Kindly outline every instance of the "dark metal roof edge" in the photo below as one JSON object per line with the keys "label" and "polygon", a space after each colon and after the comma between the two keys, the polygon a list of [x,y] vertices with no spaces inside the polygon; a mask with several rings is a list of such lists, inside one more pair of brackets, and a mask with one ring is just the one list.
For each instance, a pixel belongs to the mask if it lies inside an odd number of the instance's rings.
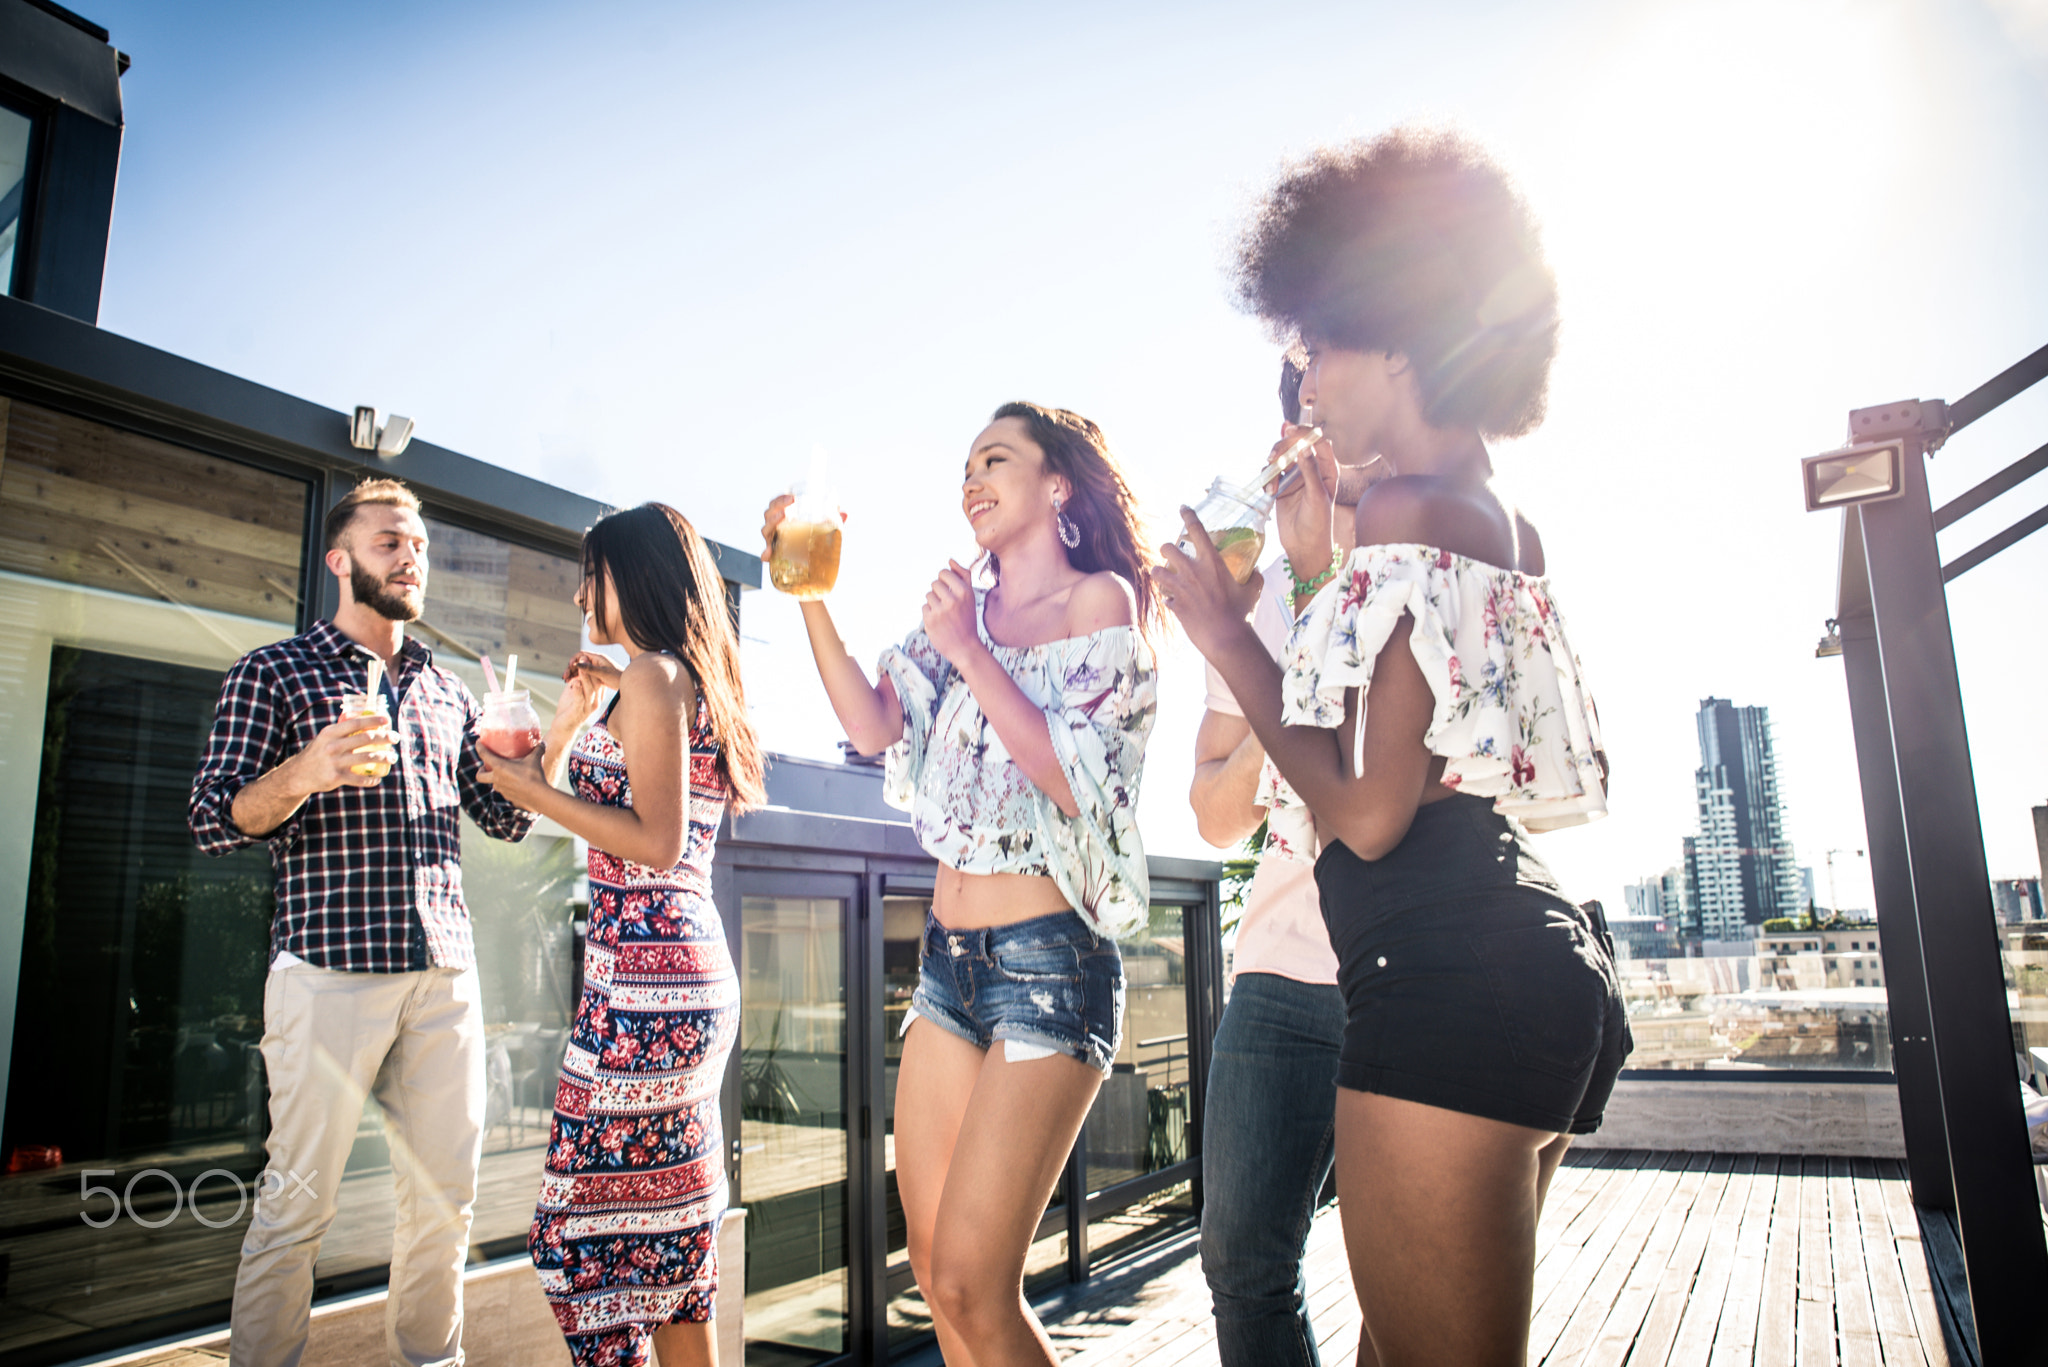
{"label": "dark metal roof edge", "polygon": [[[0,295],[0,377],[14,376],[56,393],[68,393],[186,427],[265,452],[343,472],[405,479],[429,502],[465,508],[494,520],[510,517],[551,534],[550,539],[572,541],[609,508],[598,501],[426,441],[414,440],[400,456],[387,460],[369,458],[348,443],[349,415],[121,336],[27,302]],[[762,584],[759,556],[706,539],[723,578],[753,589]]]}
{"label": "dark metal roof edge", "polygon": [[110,43],[110,31],[51,0],[24,0],[32,7],[41,10],[104,43]]}
{"label": "dark metal roof edge", "polygon": [[110,45],[108,32],[45,0],[0,0],[0,72],[39,99],[76,111],[114,129],[123,127],[120,79],[125,66],[123,56]]}

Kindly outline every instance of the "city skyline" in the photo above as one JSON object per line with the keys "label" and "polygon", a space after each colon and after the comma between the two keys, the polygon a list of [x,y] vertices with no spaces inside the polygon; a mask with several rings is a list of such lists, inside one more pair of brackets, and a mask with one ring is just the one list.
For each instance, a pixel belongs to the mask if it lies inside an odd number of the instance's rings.
{"label": "city skyline", "polygon": [[[1537,524],[1600,710],[1615,774],[1609,819],[1543,839],[1543,852],[1574,897],[1617,901],[1623,885],[1672,863],[1664,842],[1695,819],[1693,703],[1710,695],[1770,706],[1792,844],[1809,853],[1866,846],[1840,665],[1812,657],[1832,600],[1839,518],[1802,511],[1797,460],[1839,442],[1849,408],[1911,395],[1957,397],[2047,340],[2048,265],[2032,247],[2048,230],[2048,40],[2013,4],[1574,0],[1542,8],[1467,2],[1389,15],[1329,3],[1292,7],[1283,23],[1241,4],[1036,7],[1027,21],[911,3],[857,13],[798,3],[733,13],[620,2],[575,12],[534,5],[316,8],[110,0],[83,7],[134,59],[101,325],[342,411],[362,402],[416,418],[419,437],[617,504],[665,498],[720,541],[751,549],[762,505],[824,447],[850,518],[835,617],[864,663],[905,634],[939,563],[971,552],[955,481],[966,443],[998,402],[1028,396],[1084,411],[1111,435],[1158,536],[1215,475],[1256,468],[1275,432],[1276,343],[1232,305],[1223,263],[1249,206],[1286,156],[1411,119],[1454,122],[1492,146],[1525,185],[1561,283],[1565,328],[1544,427],[1495,451],[1502,488]],[[2048,791],[2048,735],[2007,722],[2011,680],[2048,671],[2048,643],[2009,628],[2048,609],[2048,537],[2034,537],[1950,587],[1991,875],[2034,873],[2030,807]],[[838,737],[791,601],[762,592],[745,607],[749,696],[774,749],[833,759]],[[1170,636],[1139,823],[1153,852],[1209,857],[1185,803],[1203,689],[1200,659]],[[2047,387],[1961,434],[1928,467],[1939,502],[2042,442]],[[1942,533],[1951,555],[2012,521],[2022,490]],[[1844,904],[1871,906],[1861,860],[1836,866]],[[534,91],[602,91],[574,110]]]}

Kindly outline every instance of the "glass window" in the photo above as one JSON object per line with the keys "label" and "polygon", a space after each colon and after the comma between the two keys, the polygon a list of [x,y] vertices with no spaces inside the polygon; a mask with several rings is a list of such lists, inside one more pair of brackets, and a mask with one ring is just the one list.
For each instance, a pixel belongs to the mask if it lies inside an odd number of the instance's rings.
{"label": "glass window", "polygon": [[26,177],[34,124],[28,116],[0,103],[0,293],[14,295],[17,253],[21,241],[27,186]]}
{"label": "glass window", "polygon": [[888,1231],[886,1280],[888,1334],[891,1347],[931,1331],[931,1317],[914,1279],[906,1248],[906,1229],[896,1177],[895,1106],[902,1048],[901,1032],[918,979],[923,929],[930,905],[929,895],[885,895],[883,902],[883,972],[882,1013],[884,1042],[885,1196]]}
{"label": "glass window", "polygon": [[[273,882],[263,848],[215,860],[197,853],[185,828],[186,795],[228,663],[296,630],[309,490],[303,482],[23,403],[0,403],[0,795],[35,821],[0,834],[0,1086],[5,1096],[0,1252],[9,1270],[0,1309],[0,1353],[82,1332],[117,1330],[139,1338],[226,1313],[247,1207],[240,1195],[262,1167],[268,1102],[257,1053]],[[567,833],[546,824],[514,846],[465,826],[465,885],[475,924],[487,1030],[487,1139],[473,1241],[490,1254],[523,1247],[551,1118],[553,1088],[574,1003],[575,943],[571,919],[581,860]],[[474,689],[481,689],[476,652],[515,650],[543,708],[578,636],[573,557],[531,551],[479,533],[433,524],[436,564],[422,637]],[[323,1241],[315,1278],[324,1290],[379,1281],[390,1258],[392,1182],[381,1119],[370,1102],[345,1167],[339,1217]],[[86,1169],[126,1198],[117,1219],[96,1229],[110,1198],[79,1199]],[[79,1237],[90,1239],[92,1297],[77,1297]],[[162,1278],[167,1257],[186,1269],[174,1286]]]}
{"label": "glass window", "polygon": [[[465,895],[473,923],[486,1030],[486,1136],[471,1243],[493,1256],[523,1250],[550,1131],[554,1093],[579,990],[576,924],[584,897],[582,846],[566,830],[544,819],[518,844],[492,839],[464,818],[462,854]],[[519,655],[518,686],[529,689],[544,725],[558,699],[562,669],[580,645],[581,616],[572,603],[580,568],[576,557],[529,548],[429,517],[429,578],[425,612],[409,630],[478,696],[486,689],[477,657],[489,653],[502,677],[508,653]],[[379,1268],[390,1259],[389,1162],[378,1162],[372,1180],[385,1185],[376,1194],[345,1202],[336,1226],[355,1231],[361,1269]],[[324,1243],[322,1271],[330,1270]]]}
{"label": "glass window", "polygon": [[1627,1064],[1632,1069],[1766,1068],[1891,1070],[1889,1005],[1882,987],[1881,960],[1866,957],[1879,948],[1878,941],[1816,938],[1790,942],[1755,941],[1755,953],[1731,952],[1699,958],[1622,956],[1618,964],[1636,1046]]}
{"label": "glass window", "polygon": [[[293,632],[308,489],[302,482],[0,398],[0,808],[24,818],[0,824],[0,1154],[0,1254],[9,1272],[0,1307],[0,1356],[82,1333],[125,1330],[145,1338],[174,1313],[224,1316],[248,1205],[243,1194],[262,1167],[267,1108],[257,1043],[272,897],[268,854],[259,848],[216,860],[198,854],[185,828],[186,799],[226,666],[244,652]],[[87,1183],[116,1193],[80,1199]]]}
{"label": "glass window", "polygon": [[810,1363],[846,1351],[850,1292],[847,1266],[848,1136],[846,1128],[846,983],[843,950],[848,905],[844,899],[796,896],[742,896],[740,1202],[746,1206],[745,1331],[748,1364]]}
{"label": "glass window", "polygon": [[1147,928],[1121,944],[1126,986],[1126,1020],[1118,1055],[1085,1123],[1088,1185],[1091,1193],[1169,1166],[1189,1157],[1188,1130],[1191,1095],[1187,971],[1183,907],[1154,905]]}
{"label": "glass window", "polygon": [[230,661],[250,647],[247,633],[214,620],[211,613],[291,626],[296,622],[306,514],[306,487],[296,480],[25,403],[0,399],[0,571],[170,604],[185,618],[173,635],[195,635],[194,649]]}

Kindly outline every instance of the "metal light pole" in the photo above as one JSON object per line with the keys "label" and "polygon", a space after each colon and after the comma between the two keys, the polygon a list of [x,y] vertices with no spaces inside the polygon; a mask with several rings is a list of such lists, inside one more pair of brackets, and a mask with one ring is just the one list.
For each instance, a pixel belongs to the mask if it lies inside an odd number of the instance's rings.
{"label": "metal light pole", "polygon": [[1851,413],[1851,448],[1807,461],[1808,507],[1845,506],[1837,619],[1848,684],[1894,1038],[1894,1061],[1916,1205],[1954,1213],[1981,1362],[1991,1364],[2048,1362],[2048,1325],[2034,1299],[2048,1283],[2048,1251],[2019,1094],[2011,1030],[1944,584],[2048,521],[2047,508],[1943,568],[1935,531],[2048,465],[2047,446],[1939,510],[1931,508],[1924,461],[1950,434],[2048,373],[2048,347],[1954,405],[1910,400]]}

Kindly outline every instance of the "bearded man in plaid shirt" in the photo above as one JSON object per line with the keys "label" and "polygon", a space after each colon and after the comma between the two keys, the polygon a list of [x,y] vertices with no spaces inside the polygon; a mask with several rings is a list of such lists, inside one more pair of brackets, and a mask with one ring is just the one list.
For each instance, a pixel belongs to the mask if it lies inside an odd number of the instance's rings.
{"label": "bearded man in plaid shirt", "polygon": [[[277,877],[261,1050],[271,1090],[267,1169],[243,1247],[233,1301],[230,1354],[235,1367],[294,1367],[306,1348],[317,1250],[337,1210],[340,1181],[366,1093],[375,1095],[389,1122],[397,1211],[387,1312],[387,1354],[392,1365],[461,1364],[462,1287],[482,1144],[485,1088],[483,1023],[471,926],[460,877],[460,813],[497,839],[522,840],[534,821],[480,782],[475,730],[481,708],[467,688],[402,631],[423,609],[429,542],[416,497],[395,480],[359,484],[325,519],[325,563],[339,580],[340,610],[301,635],[248,653],[228,672],[190,802],[189,824],[199,847],[212,855],[267,841]],[[366,692],[370,659],[382,661],[388,724],[382,717],[340,717],[343,695]],[[371,758],[390,758],[389,775],[377,776]]]}

